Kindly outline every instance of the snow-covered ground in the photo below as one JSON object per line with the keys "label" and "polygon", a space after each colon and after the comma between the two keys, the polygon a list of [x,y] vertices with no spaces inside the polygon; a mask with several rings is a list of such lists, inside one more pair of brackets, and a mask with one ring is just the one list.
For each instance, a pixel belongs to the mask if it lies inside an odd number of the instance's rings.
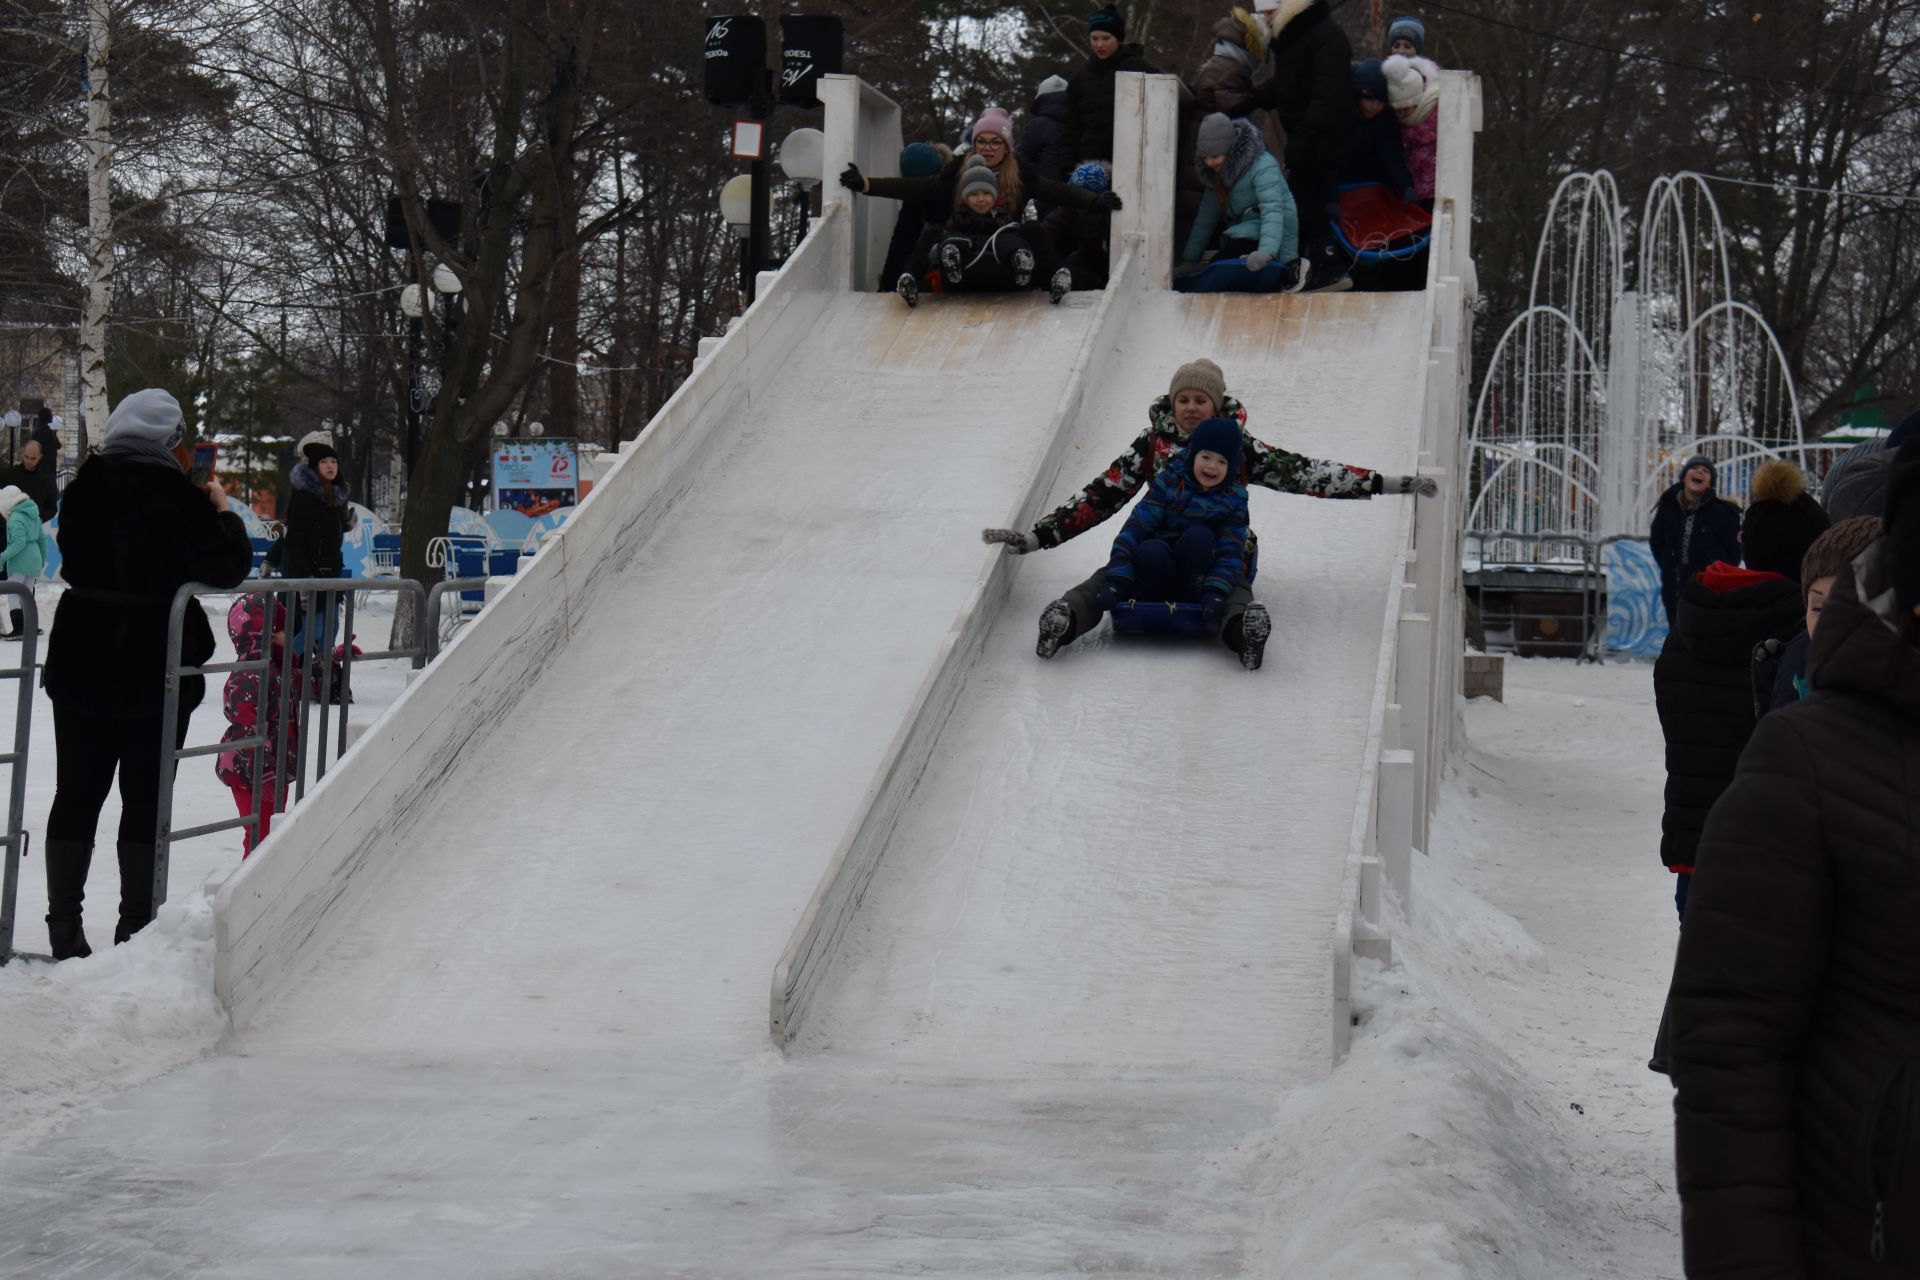
{"label": "snow-covered ground", "polygon": [[[1396,965],[1363,967],[1353,1054],[1331,1077],[1281,1094],[1264,1123],[1154,1230],[1169,1248],[1218,1247],[1204,1259],[1100,1253],[1097,1236],[1138,1234],[1139,1223],[1063,1223],[1091,1188],[1055,1187],[1054,1203],[995,1201],[979,1186],[967,1258],[1052,1223],[1084,1260],[1106,1257],[1114,1274],[1657,1280],[1681,1275],[1667,1084],[1644,1068],[1674,942],[1669,881],[1655,860],[1661,774],[1648,667],[1508,661],[1506,705],[1476,701],[1466,711],[1472,743],[1446,784],[1431,854],[1418,863],[1413,918],[1396,921]],[[69,1118],[114,1105],[117,1092],[212,1051],[225,1025],[209,994],[212,954],[209,904],[198,892],[183,891],[142,938],[82,963],[0,969],[0,1151],[43,1151],[10,1170],[9,1184],[49,1160],[43,1138]],[[855,1254],[894,1275],[916,1256],[912,1231],[876,1252],[874,1234],[893,1231],[806,1177],[773,1197],[781,1208],[747,1233],[748,1254],[803,1235],[802,1272],[824,1275]],[[773,1083],[785,1145],[835,1116],[875,1123],[895,1104],[921,1116],[939,1081],[901,1082],[882,1092],[862,1073],[833,1084],[830,1057],[782,1064],[774,1054],[750,1073]],[[1010,1253],[985,1275],[1057,1275],[1067,1249]],[[706,1129],[724,1148],[755,1126],[717,1116],[675,1119],[672,1130]],[[1222,1221],[1216,1208],[1233,1201],[1260,1206],[1254,1221]],[[742,1251],[716,1247],[708,1275],[730,1275]],[[0,1275],[32,1274],[31,1257],[0,1254]],[[983,1111],[969,1145],[1007,1137]],[[1092,1141],[1098,1117],[1084,1116],[1063,1130]],[[1239,1127],[1244,1106],[1221,1099],[1221,1122]],[[566,1112],[561,1097],[540,1095],[528,1111]],[[727,1218],[702,1196],[686,1207]],[[1030,1099],[1022,1124],[1045,1122]],[[485,1274],[537,1274],[502,1264]],[[680,1178],[669,1161],[651,1177]]]}
{"label": "snow-covered ground", "polygon": [[[169,903],[136,946],[112,947],[118,900],[118,872],[114,850],[120,807],[117,791],[109,795],[100,818],[85,907],[85,930],[97,953],[85,963],[51,966],[20,962],[0,968],[0,1149],[25,1145],[78,1110],[207,1053],[225,1031],[225,1017],[212,995],[213,915],[203,886],[225,874],[240,859],[241,835],[237,829],[177,843],[172,850]],[[28,953],[46,951],[45,872],[41,845],[55,787],[55,739],[50,702],[35,680],[28,765],[25,823],[33,841],[20,870],[14,947]],[[212,757],[189,758],[178,772],[174,795],[174,826],[184,828],[236,816],[232,793],[215,777]],[[383,660],[356,666],[348,738],[354,740],[405,688],[407,663]],[[376,593],[356,613],[354,629],[363,650],[385,650],[394,608]],[[219,702],[224,677],[215,676],[191,723],[189,746],[217,741],[227,727]],[[207,609],[218,647],[216,662],[233,659],[224,619],[233,597],[208,597]],[[61,588],[53,583],[35,593],[43,629],[50,625]],[[19,663],[18,641],[0,641],[0,665]],[[10,732],[13,683],[0,690]]]}
{"label": "snow-covered ground", "polygon": [[1559,660],[1506,661],[1506,704],[1477,700],[1466,709],[1470,741],[1445,786],[1430,856],[1417,860],[1412,918],[1395,922],[1395,966],[1363,965],[1356,1003],[1361,1015],[1350,1059],[1328,1079],[1283,1098],[1275,1126],[1250,1156],[1269,1208],[1252,1274],[1278,1276],[1659,1280],[1682,1275],[1672,1161],[1670,1087],[1646,1067],[1677,940],[1670,877],[1656,860],[1664,769],[1648,664],[1590,667]]}

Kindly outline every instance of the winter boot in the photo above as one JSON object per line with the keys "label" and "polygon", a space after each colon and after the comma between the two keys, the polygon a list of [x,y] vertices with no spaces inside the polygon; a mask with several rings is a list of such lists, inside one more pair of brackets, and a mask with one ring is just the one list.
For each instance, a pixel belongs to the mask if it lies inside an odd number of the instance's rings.
{"label": "winter boot", "polygon": [[1310,268],[1304,291],[1316,293],[1323,292],[1331,293],[1352,290],[1353,284],[1348,268],[1351,262],[1336,241],[1328,240],[1318,245],[1310,254]]}
{"label": "winter boot", "polygon": [[1063,266],[1055,272],[1051,278],[1049,290],[1050,301],[1056,305],[1072,290],[1072,280],[1071,273]]}
{"label": "winter boot", "polygon": [[85,884],[92,856],[92,844],[71,840],[47,840],[44,851],[46,869],[49,911],[47,917],[51,954],[55,959],[82,958],[92,953],[82,931],[81,915]]}
{"label": "winter boot", "polygon": [[1065,599],[1057,599],[1044,609],[1039,622],[1039,633],[1036,651],[1040,658],[1049,659],[1074,636],[1075,624],[1071,607]]}
{"label": "winter boot", "polygon": [[947,285],[957,285],[962,282],[964,268],[961,246],[957,242],[949,240],[939,246],[938,256],[943,276]]}
{"label": "winter boot", "polygon": [[1016,250],[1012,256],[1012,263],[1014,270],[1014,283],[1017,289],[1026,289],[1030,287],[1035,263],[1031,250],[1025,247]]}
{"label": "winter boot", "polygon": [[1272,626],[1270,614],[1264,605],[1256,601],[1248,604],[1240,620],[1240,633],[1238,650],[1243,667],[1250,671],[1257,671],[1262,665],[1265,646],[1271,634]]}
{"label": "winter boot", "polygon": [[8,634],[17,637],[23,635],[24,623],[24,610],[19,608],[14,608],[9,611],[11,627]]}
{"label": "winter boot", "polygon": [[151,922],[154,912],[153,897],[156,849],[151,845],[137,845],[120,842],[117,846],[121,885],[119,917],[114,937],[115,944],[124,943]]}
{"label": "winter boot", "polygon": [[1296,293],[1303,291],[1307,286],[1311,272],[1311,262],[1303,256],[1289,264],[1282,278],[1281,292]]}
{"label": "winter boot", "polygon": [[919,282],[911,272],[900,274],[895,285],[895,291],[906,303],[911,308],[916,308],[919,300],[920,291]]}
{"label": "winter boot", "polygon": [[45,919],[48,926],[51,958],[57,961],[75,958],[85,958],[93,954],[84,934],[81,920],[77,917],[57,917],[49,914]]}

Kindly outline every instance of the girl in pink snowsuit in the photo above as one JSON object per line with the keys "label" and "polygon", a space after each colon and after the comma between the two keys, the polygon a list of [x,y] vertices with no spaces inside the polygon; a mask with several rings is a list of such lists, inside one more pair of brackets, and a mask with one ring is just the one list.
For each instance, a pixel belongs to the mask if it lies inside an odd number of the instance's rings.
{"label": "girl in pink snowsuit", "polygon": [[1430,202],[1435,198],[1437,158],[1437,109],[1439,98],[1438,65],[1423,57],[1408,57],[1396,54],[1384,60],[1382,69],[1388,83],[1389,101],[1399,120],[1405,161],[1413,182],[1416,198]]}
{"label": "girl in pink snowsuit", "polygon": [[[268,744],[259,750],[257,769],[255,748],[224,751],[216,756],[216,775],[231,789],[241,816],[253,815],[257,796],[260,812],[258,838],[266,839],[275,807],[279,782],[275,771],[282,712],[281,657],[285,642],[286,615],[283,605],[274,600],[271,645],[266,640],[266,596],[251,594],[241,596],[229,611],[228,628],[238,661],[258,661],[265,649],[269,655],[268,670],[239,670],[228,675],[223,694],[223,710],[231,725],[222,738],[224,744],[264,734]],[[287,693],[285,709],[287,731],[284,759],[290,765],[297,759],[300,692],[297,683]],[[251,853],[255,840],[248,834],[243,843],[243,858]]]}

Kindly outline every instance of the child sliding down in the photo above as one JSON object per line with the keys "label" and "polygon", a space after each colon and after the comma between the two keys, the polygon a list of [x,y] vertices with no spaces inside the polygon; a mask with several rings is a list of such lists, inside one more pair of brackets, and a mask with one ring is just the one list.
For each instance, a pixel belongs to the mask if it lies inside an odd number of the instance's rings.
{"label": "child sliding down", "polygon": [[1209,626],[1221,624],[1228,596],[1242,575],[1247,555],[1248,493],[1238,474],[1243,447],[1239,422],[1215,417],[1202,423],[1191,432],[1186,447],[1154,476],[1148,495],[1137,505],[1112,547],[1102,602],[1107,609],[1122,599],[1199,603]]}

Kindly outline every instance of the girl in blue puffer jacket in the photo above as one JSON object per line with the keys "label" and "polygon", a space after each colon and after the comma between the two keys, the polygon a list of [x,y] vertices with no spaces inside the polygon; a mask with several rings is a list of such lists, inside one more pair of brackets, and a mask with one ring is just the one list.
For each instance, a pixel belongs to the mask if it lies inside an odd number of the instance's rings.
{"label": "girl in blue puffer jacket", "polygon": [[1120,599],[1198,602],[1209,626],[1219,625],[1227,600],[1246,564],[1249,519],[1247,491],[1239,476],[1243,441],[1238,421],[1214,417],[1203,422],[1192,431],[1186,447],[1160,470],[1113,544],[1102,602],[1109,610]]}
{"label": "girl in blue puffer jacket", "polygon": [[1248,270],[1258,272],[1274,261],[1291,264],[1298,256],[1298,213],[1278,161],[1267,151],[1260,131],[1250,123],[1215,113],[1202,120],[1197,143],[1196,172],[1207,190],[1182,258],[1189,263],[1198,263],[1209,249],[1217,249],[1225,257],[1245,256]]}

